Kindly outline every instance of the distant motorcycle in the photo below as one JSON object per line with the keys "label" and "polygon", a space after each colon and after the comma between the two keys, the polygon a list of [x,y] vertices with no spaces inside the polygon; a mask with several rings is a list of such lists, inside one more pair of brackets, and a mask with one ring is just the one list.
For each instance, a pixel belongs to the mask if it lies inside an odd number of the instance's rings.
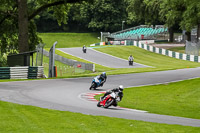
{"label": "distant motorcycle", "polygon": [[83,53],[86,53],[86,49],[83,49]]}
{"label": "distant motorcycle", "polygon": [[85,53],[86,53],[87,48],[86,48],[85,44],[82,49],[84,54]]}
{"label": "distant motorcycle", "polygon": [[133,66],[133,61],[129,61],[129,65],[132,66]]}
{"label": "distant motorcycle", "polygon": [[97,107],[99,107],[104,106],[102,107],[107,108],[113,105],[116,106],[117,104],[116,103],[120,101],[120,97],[118,96],[118,92],[112,92],[112,93],[108,95],[104,98],[102,99],[101,97],[100,100],[97,105]]}
{"label": "distant motorcycle", "polygon": [[90,88],[88,89],[90,90],[94,90],[99,87],[102,81],[98,79],[99,77],[100,76],[96,76],[93,80]]}

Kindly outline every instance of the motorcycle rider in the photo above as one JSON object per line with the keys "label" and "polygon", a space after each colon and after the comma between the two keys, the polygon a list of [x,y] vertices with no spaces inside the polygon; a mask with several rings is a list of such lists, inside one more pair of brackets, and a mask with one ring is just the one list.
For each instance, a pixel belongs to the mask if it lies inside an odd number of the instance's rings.
{"label": "motorcycle rider", "polygon": [[[118,97],[119,95],[120,101],[121,101],[123,97],[123,92],[124,88],[123,85],[121,85],[117,88],[115,88],[106,92],[102,98],[101,96],[101,100],[105,98],[105,97],[113,92],[118,92]],[[117,106],[117,102],[116,102],[112,105]]]}
{"label": "motorcycle rider", "polygon": [[128,58],[129,64],[129,66],[132,66],[133,65],[133,61],[134,59],[132,55],[131,54]]}
{"label": "motorcycle rider", "polygon": [[86,53],[87,48],[86,48],[85,44],[82,49],[84,54],[85,53]]}
{"label": "motorcycle rider", "polygon": [[106,72],[101,72],[103,73],[99,75],[98,79],[102,81],[101,82],[99,86],[103,86],[103,85],[106,81],[107,77]]}

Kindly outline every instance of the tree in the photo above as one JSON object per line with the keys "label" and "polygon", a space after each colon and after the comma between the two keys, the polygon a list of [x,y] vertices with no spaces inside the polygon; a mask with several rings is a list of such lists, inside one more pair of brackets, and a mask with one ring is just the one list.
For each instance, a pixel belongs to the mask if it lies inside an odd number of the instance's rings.
{"label": "tree", "polygon": [[181,0],[128,0],[130,4],[129,5],[127,8],[129,15],[129,19],[133,21],[137,21],[141,23],[143,22],[144,23],[150,25],[161,24],[165,24],[168,28],[170,36],[170,42],[173,42],[174,34],[174,27],[180,23],[182,19],[182,15],[185,9],[185,5],[183,1]]}
{"label": "tree", "polygon": [[186,9],[183,14],[183,19],[180,24],[182,28],[182,29],[186,29],[188,31],[192,31],[190,30],[197,26],[197,41],[199,41],[200,33],[200,1],[198,0],[193,0],[187,1],[189,0],[183,0],[185,1]]}
{"label": "tree", "polygon": [[111,32],[119,30],[121,30],[121,24],[123,20],[124,22],[127,18],[126,6],[127,6],[126,2],[123,0],[104,0],[98,1],[100,0],[94,0],[93,4],[82,3],[80,6],[80,17],[76,17],[80,19],[79,21],[80,23],[83,22],[88,25],[86,26],[94,31],[107,31]]}
{"label": "tree", "polygon": [[136,21],[137,22],[141,24],[154,25],[158,24],[162,24],[163,23],[160,18],[159,14],[160,10],[160,6],[161,0],[128,0],[129,4],[129,7],[128,5],[127,9],[129,16],[129,22],[131,23]]}
{"label": "tree", "polygon": [[160,13],[161,10],[160,5],[162,2],[162,0],[145,0],[144,2],[146,6],[145,7],[145,23],[149,24],[150,25],[155,25],[164,24],[164,20],[163,22],[162,20],[159,13]]}
{"label": "tree", "polygon": [[185,9],[185,5],[182,0],[162,0],[160,7],[161,8],[160,13],[160,14],[162,21],[164,21],[166,26],[168,27],[170,37],[169,38],[170,42],[173,42],[174,38],[174,30],[175,26],[179,24],[180,23],[182,19],[182,15]]}
{"label": "tree", "polygon": [[74,7],[72,8],[70,8],[69,14],[68,25],[73,31],[79,31],[77,32],[84,31],[89,31],[90,29],[88,28],[88,24],[89,24],[91,17],[90,19],[91,15],[91,4],[85,1],[84,1],[80,3],[77,3],[71,4],[71,7]]}
{"label": "tree", "polygon": [[24,52],[29,51],[28,40],[28,17],[27,4],[27,0],[18,0],[18,21],[19,33],[18,42],[19,46],[19,50],[20,52]]}
{"label": "tree", "polygon": [[[52,10],[59,24],[68,22],[67,21],[67,12],[68,4],[70,3],[74,3],[82,1],[80,0],[42,0],[38,1],[32,0],[1,0],[0,11],[0,29],[0,34],[1,42],[0,40],[1,53],[9,52],[6,48],[19,50],[19,52],[25,52],[34,49],[34,47],[40,40],[37,35],[36,31],[36,27],[34,21],[32,21],[35,17],[43,11],[47,9]],[[18,39],[18,45],[16,45],[17,43],[16,43]],[[4,26],[6,27],[1,27]],[[3,48],[4,50],[1,49]]]}
{"label": "tree", "polygon": [[16,22],[17,22],[17,5],[15,1],[11,0],[2,0],[0,6],[0,51],[1,56],[3,53],[12,52],[16,52],[12,50],[15,49],[17,49],[17,44],[18,44],[17,40],[18,36],[17,34],[18,30],[18,26]]}
{"label": "tree", "polygon": [[144,24],[145,22],[145,12],[146,14],[145,10],[146,6],[144,2],[144,0],[127,0],[128,4],[127,8],[128,16],[128,23],[130,23],[137,22],[141,24],[141,23]]}
{"label": "tree", "polygon": [[78,31],[80,30],[84,30],[86,29],[90,31],[107,31],[111,32],[121,30],[122,25],[122,21],[126,21],[127,19],[127,13],[126,9],[127,3],[126,4],[125,0],[104,0],[98,1],[100,0],[94,0],[93,4],[91,4],[87,2],[84,1],[80,3],[75,3],[70,5],[74,8],[70,8],[68,24],[72,26],[76,25]]}

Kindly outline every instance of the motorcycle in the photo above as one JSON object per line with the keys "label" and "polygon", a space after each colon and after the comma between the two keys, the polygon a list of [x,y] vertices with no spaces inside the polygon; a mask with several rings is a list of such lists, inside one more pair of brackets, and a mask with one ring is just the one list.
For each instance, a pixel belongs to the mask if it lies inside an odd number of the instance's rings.
{"label": "motorcycle", "polygon": [[87,48],[84,46],[82,50],[84,54],[85,53],[86,53]]}
{"label": "motorcycle", "polygon": [[104,106],[102,107],[107,108],[113,105],[116,106],[117,104],[116,103],[120,101],[120,97],[118,96],[118,92],[112,92],[112,93],[108,95],[104,98],[102,99],[101,97],[100,100],[97,105],[97,107],[99,107]]}
{"label": "motorcycle", "polygon": [[83,49],[83,53],[86,53],[86,49]]}
{"label": "motorcycle", "polygon": [[133,61],[129,61],[129,66],[133,66]]}
{"label": "motorcycle", "polygon": [[92,82],[91,87],[90,86],[89,90],[94,90],[98,87],[99,87],[101,83],[101,79],[99,80],[98,78],[100,77],[98,76],[94,78]]}

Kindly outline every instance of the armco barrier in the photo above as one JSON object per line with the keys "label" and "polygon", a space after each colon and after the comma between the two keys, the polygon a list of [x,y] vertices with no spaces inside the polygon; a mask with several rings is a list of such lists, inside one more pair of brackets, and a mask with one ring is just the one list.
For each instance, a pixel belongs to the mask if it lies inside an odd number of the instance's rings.
{"label": "armco barrier", "polygon": [[[70,66],[78,66],[76,65],[81,64],[81,66],[85,66],[86,67],[81,67],[81,69],[93,71],[94,73],[95,69],[95,64],[81,62],[65,58],[56,54],[55,55],[55,60],[59,61]],[[49,56],[49,52],[45,50],[43,50],[43,54],[48,57]]]}
{"label": "armco barrier", "polygon": [[0,67],[0,79],[9,79],[10,77],[10,68],[8,67]]}
{"label": "armco barrier", "polygon": [[160,48],[159,48],[145,44],[144,44],[141,42],[134,41],[133,44],[133,45],[144,49],[152,52],[164,55],[175,58],[183,60],[186,60],[196,62],[200,62],[200,56],[190,55],[182,53],[180,53],[164,49]]}
{"label": "armco barrier", "polygon": [[25,67],[0,67],[0,79],[30,79],[43,78],[44,73],[44,69],[43,66],[33,67],[23,66]]}

